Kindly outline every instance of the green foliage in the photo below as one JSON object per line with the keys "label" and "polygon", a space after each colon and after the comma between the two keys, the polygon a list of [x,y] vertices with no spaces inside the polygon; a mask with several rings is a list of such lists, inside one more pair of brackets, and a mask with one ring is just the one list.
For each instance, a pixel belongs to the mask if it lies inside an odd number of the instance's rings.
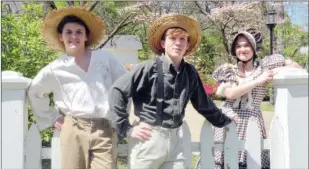
{"label": "green foliage", "polygon": [[218,60],[219,57],[220,59],[220,48],[222,45],[221,41],[222,39],[214,32],[208,32],[203,34],[202,35],[201,42],[196,52],[195,52],[193,57],[188,58],[188,62],[192,63],[197,69],[200,73],[208,75],[212,73],[215,69],[216,64]]}
{"label": "green foliage", "polygon": [[67,7],[67,2],[65,1],[54,1],[55,4],[57,8],[62,8]]}
{"label": "green foliage", "polygon": [[[280,53],[287,59],[291,59],[295,61],[301,65],[308,65],[308,53],[304,54],[300,53],[300,47],[304,46],[308,46],[308,32],[306,31],[301,30],[301,27],[297,25],[292,24],[290,20],[288,15],[285,16],[286,20],[286,21],[275,27],[274,32],[274,45],[277,45],[275,44],[276,38],[280,37],[282,38],[283,48],[283,53]],[[269,54],[270,45],[269,32],[266,32],[268,33],[264,35],[262,51],[258,54],[260,59]]]}
{"label": "green foliage", "polygon": [[43,16],[42,8],[42,4],[26,3],[22,6],[24,13],[20,14],[9,14],[2,16],[2,43],[1,47],[2,53],[1,52],[2,62],[2,70],[11,70],[21,72],[27,77],[31,78],[35,76],[40,69],[55,58],[56,56],[55,52],[47,49],[45,44],[40,33],[40,28]]}
{"label": "green foliage", "polygon": [[147,60],[151,58],[155,55],[152,51],[148,44],[147,38],[144,37],[147,37],[147,32],[148,28],[146,24],[141,24],[135,27],[137,27],[136,31],[137,30],[135,34],[138,36],[142,44],[143,49],[141,50],[139,50],[138,57],[139,55],[139,60],[142,61]]}
{"label": "green foliage", "polygon": [[[33,78],[38,72],[42,68],[50,62],[56,58],[56,53],[46,48],[46,45],[41,36],[40,31],[41,22],[44,17],[43,9],[42,4],[34,3],[23,3],[22,8],[24,12],[17,14],[8,13],[7,15],[2,15],[2,27],[1,31],[2,37],[1,53],[2,61],[2,70],[8,70],[20,72],[26,77]],[[43,141],[49,141],[52,135],[52,129],[49,129],[41,132],[41,137]],[[28,117],[29,123],[29,127],[35,121],[32,113],[30,107],[28,107],[29,112]]]}
{"label": "green foliage", "polygon": [[301,46],[308,46],[308,32],[304,31],[301,31],[300,26],[296,25],[293,25],[290,20],[288,20],[280,27],[276,29],[275,28],[276,35],[278,32],[280,28],[282,32],[282,37],[284,40],[284,56],[293,60],[302,65],[307,65],[308,63],[308,53],[304,54],[301,54],[299,50]]}
{"label": "green foliage", "polygon": [[110,20],[109,19],[118,17],[117,16],[117,12],[115,6],[115,2],[111,1],[106,1],[108,2],[100,2],[99,1],[100,5],[96,5],[98,6],[92,11],[94,12],[98,15],[103,17],[104,20],[108,20],[108,21],[103,22],[107,25],[106,26],[107,32],[110,32],[113,28],[114,24],[116,24],[116,20],[113,21],[115,22],[109,21]]}
{"label": "green foliage", "polygon": [[[102,17],[106,26],[106,32],[107,34],[111,33],[116,26],[126,17],[127,17],[121,10],[122,8],[127,6],[133,2],[129,2],[111,1],[102,1],[94,8],[93,12]],[[90,4],[92,3],[87,3]]]}
{"label": "green foliage", "polygon": [[265,92],[265,95],[264,100],[270,100],[270,97],[274,97],[273,93],[274,95],[274,87],[272,83],[268,83],[270,84],[267,84]]}

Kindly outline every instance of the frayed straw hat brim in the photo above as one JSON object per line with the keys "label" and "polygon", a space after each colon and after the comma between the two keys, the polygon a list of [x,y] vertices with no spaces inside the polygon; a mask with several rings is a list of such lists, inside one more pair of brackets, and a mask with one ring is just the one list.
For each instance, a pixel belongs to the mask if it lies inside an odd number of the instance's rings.
{"label": "frayed straw hat brim", "polygon": [[162,15],[159,19],[155,20],[150,27],[148,35],[148,43],[151,48],[153,52],[159,55],[163,53],[164,49],[162,48],[160,43],[162,35],[167,29],[172,28],[178,27],[183,29],[186,30],[189,35],[190,40],[188,45],[188,49],[184,55],[189,55],[193,53],[195,51],[199,44],[201,40],[201,31],[199,23],[193,18],[184,15],[178,14],[165,14],[167,15]]}
{"label": "frayed straw hat brim", "polygon": [[87,26],[89,30],[89,35],[88,39],[86,43],[86,47],[92,47],[99,44],[99,43],[103,38],[105,34],[105,25],[102,19],[98,16],[88,10],[87,8],[83,7],[69,7],[67,8],[61,8],[54,10],[48,15],[46,17],[42,24],[41,30],[42,34],[43,37],[49,47],[55,50],[59,51],[64,52],[65,50],[63,42],[60,41],[59,36],[57,30],[57,28],[59,24],[63,18],[70,15],[75,16],[81,19]]}

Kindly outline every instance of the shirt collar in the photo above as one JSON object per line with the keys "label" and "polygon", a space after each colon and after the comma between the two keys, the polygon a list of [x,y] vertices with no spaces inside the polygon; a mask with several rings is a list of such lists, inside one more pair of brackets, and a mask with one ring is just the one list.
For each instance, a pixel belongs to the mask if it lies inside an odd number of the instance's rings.
{"label": "shirt collar", "polygon": [[[175,67],[171,61],[166,54],[162,54],[161,57],[160,57],[163,63],[163,70],[171,72],[169,71],[173,70],[176,72],[177,72]],[[183,69],[184,65],[184,60],[183,57],[179,67],[179,71],[181,71]]]}

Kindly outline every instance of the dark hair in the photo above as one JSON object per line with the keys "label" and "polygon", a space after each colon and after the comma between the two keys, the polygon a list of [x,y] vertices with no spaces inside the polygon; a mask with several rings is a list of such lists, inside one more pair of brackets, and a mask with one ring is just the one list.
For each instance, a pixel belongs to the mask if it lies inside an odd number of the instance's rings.
{"label": "dark hair", "polygon": [[76,23],[80,25],[84,26],[84,27],[86,31],[86,35],[88,36],[89,34],[89,30],[87,26],[84,21],[77,17],[72,15],[71,15],[64,17],[58,25],[57,30],[57,32],[61,34],[65,25],[65,24],[70,23]]}

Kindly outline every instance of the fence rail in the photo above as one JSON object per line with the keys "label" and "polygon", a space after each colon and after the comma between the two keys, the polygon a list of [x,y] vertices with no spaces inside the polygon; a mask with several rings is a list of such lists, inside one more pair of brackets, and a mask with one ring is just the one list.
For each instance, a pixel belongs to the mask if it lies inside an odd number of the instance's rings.
{"label": "fence rail", "polygon": [[[238,140],[236,129],[234,124],[230,124],[227,128],[226,137],[225,141],[213,141],[213,130],[211,125],[206,119],[201,129],[201,135],[200,142],[191,142],[191,146],[189,154],[185,154],[187,155],[189,164],[191,164],[191,158],[192,154],[201,154],[201,162],[202,168],[214,168],[214,152],[219,151],[223,151],[226,163],[233,168],[238,168],[238,159],[237,151],[248,150],[248,167],[253,166],[250,168],[261,168],[261,149],[270,149],[270,140],[268,139],[261,140],[258,126],[255,120],[251,120],[248,127],[247,132],[247,140]],[[26,138],[26,158],[25,162],[26,168],[41,168],[41,159],[51,159],[51,167],[54,169],[60,168],[60,144],[59,131],[55,130],[53,135],[51,147],[41,147],[40,133],[35,123],[31,125],[28,134]],[[127,144],[118,144],[117,151],[118,149],[118,156],[122,156],[127,157],[129,152]],[[184,129],[189,131],[188,125],[184,121]],[[184,139],[190,139],[189,137]]]}
{"label": "fence rail", "polygon": [[[224,151],[225,168],[238,168],[238,157],[237,152],[243,150],[247,150],[247,164],[248,168],[253,169],[261,168],[261,149],[270,149],[270,158],[271,168],[275,169],[280,168],[292,169],[296,168],[301,169],[308,169],[308,82],[308,74],[306,70],[302,69],[286,68],[274,77],[273,82],[276,93],[275,106],[275,115],[272,120],[269,135],[269,139],[261,140],[257,123],[251,118],[247,130],[247,136],[246,141],[238,140],[236,130],[234,124],[230,124],[226,133],[226,139],[222,142],[214,142],[214,136],[212,127],[206,120],[201,129],[200,142],[191,142],[191,136],[185,137],[184,141],[192,144],[185,152],[188,162],[191,163],[192,153],[200,153],[202,168],[214,168],[214,152],[220,149]],[[41,148],[40,132],[34,123],[28,131],[28,120],[26,92],[31,80],[24,77],[19,72],[7,72],[2,72],[2,112],[1,116],[0,151],[0,164],[2,168],[42,168],[41,163],[42,159],[51,159],[51,167],[54,169],[60,168],[60,148],[59,131],[55,131],[52,140],[51,148]],[[128,150],[126,145],[119,145],[118,149],[120,156],[128,156]],[[184,123],[184,130],[189,131],[188,125]]]}

